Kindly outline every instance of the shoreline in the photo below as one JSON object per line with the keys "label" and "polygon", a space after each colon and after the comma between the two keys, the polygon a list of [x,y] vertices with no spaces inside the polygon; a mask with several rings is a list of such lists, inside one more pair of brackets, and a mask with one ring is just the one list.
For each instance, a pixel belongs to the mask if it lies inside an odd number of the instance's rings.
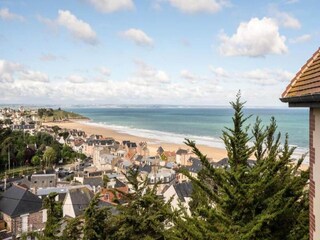
{"label": "shoreline", "polygon": [[[162,147],[166,151],[172,151],[176,152],[179,148],[183,149],[187,149],[191,151],[190,147],[189,147],[182,142],[180,143],[174,143],[166,141],[160,139],[144,137],[122,132],[116,129],[114,129],[106,125],[101,125],[97,123],[92,122],[88,119],[89,120],[72,120],[61,122],[49,122],[43,123],[43,125],[50,126],[54,126],[56,125],[63,129],[76,129],[81,130],[85,132],[89,135],[95,134],[97,135],[101,135],[104,137],[110,137],[118,141],[130,140],[130,141],[138,143],[141,142],[147,142],[149,151],[151,155],[156,155],[158,147]],[[227,152],[225,148],[209,146],[201,144],[195,144],[203,154],[207,156],[209,160],[215,162],[219,161],[227,156]],[[300,168],[305,171],[309,166],[309,162],[303,162]]]}
{"label": "shoreline", "polygon": [[[71,120],[66,122],[49,122],[43,123],[43,125],[50,126],[54,126],[56,125],[64,129],[76,129],[81,130],[87,133],[88,135],[95,134],[103,135],[105,137],[109,137],[113,138],[118,141],[129,140],[137,143],[142,142],[147,142],[150,154],[156,154],[157,149],[161,146],[165,151],[172,151],[176,152],[179,148],[183,149],[187,149],[192,150],[182,142],[180,143],[175,143],[164,141],[160,139],[144,137],[133,135],[128,133],[120,132],[119,130],[113,129],[107,126],[100,126],[97,124],[90,124],[90,120],[85,121]],[[197,146],[203,154],[207,155],[211,159],[214,161],[218,161],[228,156],[224,148],[208,146],[201,144],[197,144]]]}

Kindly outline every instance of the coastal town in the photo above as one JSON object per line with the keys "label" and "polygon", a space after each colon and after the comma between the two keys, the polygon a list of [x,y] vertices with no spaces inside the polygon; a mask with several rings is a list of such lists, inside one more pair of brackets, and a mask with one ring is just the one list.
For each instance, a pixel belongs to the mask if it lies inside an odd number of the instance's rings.
{"label": "coastal town", "polygon": [[[170,151],[159,145],[155,154],[150,153],[147,141],[135,142],[130,139],[119,141],[113,137],[94,134],[90,135],[84,131],[77,129],[64,129],[54,124],[75,120],[60,114],[58,118],[56,113],[63,110],[41,109],[28,109],[21,107],[16,109],[10,108],[0,108],[0,125],[2,130],[9,129],[13,132],[23,132],[24,136],[35,136],[41,134],[48,134],[63,148],[71,148],[74,153],[74,159],[58,158],[57,154],[47,163],[48,158],[44,153],[37,162],[33,160],[37,157],[35,154],[40,146],[29,142],[24,142],[25,151],[31,151],[33,156],[22,158],[19,165],[14,166],[16,156],[9,155],[7,163],[1,165],[1,176],[0,187],[1,191],[0,206],[0,239],[6,239],[19,238],[23,233],[32,232],[41,232],[44,228],[47,218],[47,209],[43,207],[43,200],[51,193],[57,193],[55,200],[62,203],[63,219],[75,218],[82,215],[95,195],[99,197],[99,206],[107,206],[114,210],[117,204],[126,205],[126,200],[122,198],[123,193],[129,193],[135,191],[125,175],[129,169],[136,169],[139,173],[139,178],[151,188],[156,187],[156,195],[168,202],[169,200],[173,209],[179,209],[182,205],[188,210],[192,192],[192,185],[189,178],[179,170],[183,169],[195,178],[202,168],[201,161],[186,147]],[[228,168],[228,159],[224,158],[219,161],[211,161],[213,168]],[[45,152],[49,152],[50,147],[45,145]],[[82,117],[73,115],[72,117],[80,118]],[[13,171],[16,167],[20,171]],[[254,164],[253,160],[248,164]],[[46,124],[49,120],[50,124]]]}

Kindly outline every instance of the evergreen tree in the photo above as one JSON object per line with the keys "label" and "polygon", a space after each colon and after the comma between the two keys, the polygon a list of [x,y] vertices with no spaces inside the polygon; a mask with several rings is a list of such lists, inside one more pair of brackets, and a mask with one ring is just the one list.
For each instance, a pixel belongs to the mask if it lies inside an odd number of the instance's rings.
{"label": "evergreen tree", "polygon": [[44,231],[43,230],[44,235],[44,239],[57,239],[56,234],[57,234],[59,230],[61,225],[60,222],[62,218],[62,206],[61,202],[54,201],[57,195],[57,193],[51,193],[44,199],[43,203],[43,207],[48,210],[47,211],[47,219]]}
{"label": "evergreen tree", "polygon": [[166,203],[156,195],[157,183],[152,187],[148,186],[147,180],[142,180],[139,176],[139,172],[134,167],[127,172],[126,177],[133,189],[133,193],[127,193],[119,191],[123,197],[127,204],[118,206],[119,213],[110,220],[108,239],[115,239],[119,240],[124,239],[175,239],[172,233],[168,228],[175,215],[171,208],[170,202]]}
{"label": "evergreen tree", "polygon": [[108,224],[110,213],[109,209],[106,207],[100,207],[100,209],[98,205],[99,201],[99,195],[96,195],[91,201],[84,213],[84,217],[83,238],[85,240],[93,240],[106,239],[107,236]]}
{"label": "evergreen tree", "polygon": [[[308,188],[309,170],[304,171],[300,169],[303,157],[297,161],[292,159],[294,148],[289,148],[287,135],[282,146],[280,133],[276,133],[277,129],[276,121],[272,118],[268,127],[261,126],[261,121],[258,117],[252,129],[252,134],[249,133],[249,126],[243,126],[248,118],[244,117],[243,110],[244,103],[240,102],[240,95],[238,95],[236,101],[231,104],[234,110],[233,127],[224,129],[222,138],[225,144],[228,155],[229,167],[224,169],[215,169],[205,156],[198,149],[193,141],[186,140],[186,144],[191,147],[203,164],[203,168],[196,179],[185,173],[192,181],[195,187],[193,196],[203,196],[199,199],[193,199],[192,206],[192,217],[185,217],[185,228],[182,223],[176,225],[183,231],[184,238],[194,239],[194,235],[199,239],[269,239],[275,240],[291,239],[308,239],[309,214],[308,209]],[[254,154],[257,161],[253,166],[248,164],[248,160]],[[192,233],[188,234],[188,229],[193,229]],[[253,141],[253,145],[248,143]]]}
{"label": "evergreen tree", "polygon": [[77,217],[75,218],[73,218],[67,219],[67,224],[64,230],[62,235],[61,240],[76,240],[81,239],[82,229],[82,225],[81,218]]}

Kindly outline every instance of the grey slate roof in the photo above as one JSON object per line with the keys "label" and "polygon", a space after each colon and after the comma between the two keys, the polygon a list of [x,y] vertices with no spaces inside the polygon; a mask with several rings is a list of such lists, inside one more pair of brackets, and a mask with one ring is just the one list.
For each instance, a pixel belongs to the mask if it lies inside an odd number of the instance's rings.
{"label": "grey slate roof", "polygon": [[225,167],[229,168],[228,159],[229,158],[225,158],[221,159],[221,160],[217,162],[213,162],[212,165],[213,167],[218,168]]}
{"label": "grey slate roof", "polygon": [[40,211],[42,208],[42,200],[37,196],[21,186],[13,185],[13,186],[6,190],[0,198],[0,211],[8,215],[13,218],[19,216],[23,214],[32,213]]}
{"label": "grey slate roof", "polygon": [[115,180],[116,182],[114,186],[116,188],[124,187],[127,185],[125,184],[116,178]]}
{"label": "grey slate roof", "polygon": [[192,165],[191,166],[187,166],[186,168],[189,172],[198,173],[202,168],[202,164],[200,160],[196,158],[191,158],[190,161],[192,161]]}
{"label": "grey slate roof", "polygon": [[96,186],[94,187],[102,186],[103,184],[103,180],[101,176],[97,176],[99,177],[85,177],[83,181],[83,184],[86,185],[90,185],[91,187]]}
{"label": "grey slate roof", "polygon": [[135,159],[135,161],[137,161],[142,162],[143,160],[143,156],[141,155],[137,155]]}
{"label": "grey slate roof", "polygon": [[145,172],[150,173],[152,170],[152,166],[147,164],[142,165],[144,166],[139,166],[138,171],[141,172]]}
{"label": "grey slate roof", "polygon": [[161,155],[164,151],[164,150],[161,146],[157,149],[157,153]]}
{"label": "grey slate roof", "polygon": [[[217,162],[213,162],[212,165],[213,167],[217,168],[226,167],[224,168],[229,168],[230,166],[228,162],[228,158],[225,158],[221,159],[221,160]],[[248,162],[248,165],[252,167],[252,166],[256,164],[256,161],[251,159],[248,159],[247,164]]]}
{"label": "grey slate roof", "polygon": [[176,153],[178,155],[185,155],[189,152],[187,150],[183,149],[178,149]]}
{"label": "grey slate roof", "polygon": [[182,182],[184,183],[180,183],[173,185],[173,186],[179,198],[182,202],[185,202],[185,198],[187,197],[191,197],[192,191],[192,183],[190,182]]}
{"label": "grey slate roof", "polygon": [[82,214],[84,210],[88,207],[90,202],[94,195],[88,188],[84,187],[81,188],[69,189],[69,194],[72,202],[72,206],[74,210],[76,216],[78,216]]}

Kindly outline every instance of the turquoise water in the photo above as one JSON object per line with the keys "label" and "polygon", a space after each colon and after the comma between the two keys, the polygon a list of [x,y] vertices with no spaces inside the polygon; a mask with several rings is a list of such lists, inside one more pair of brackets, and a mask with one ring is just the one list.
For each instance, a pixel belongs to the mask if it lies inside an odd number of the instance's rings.
{"label": "turquoise water", "polygon": [[[213,146],[223,146],[222,142],[220,139],[224,127],[231,127],[233,111],[231,108],[160,108],[156,107],[136,108],[129,108],[74,108],[66,109],[87,116],[93,121],[89,124],[96,124],[114,129],[118,131],[127,133],[143,137],[147,137],[164,141],[179,143],[186,137],[196,140],[198,143]],[[296,146],[305,151],[308,147],[308,109],[299,109],[285,108],[281,109],[259,108],[260,109],[249,108],[244,111],[245,115],[253,115],[246,123],[253,124],[257,116],[261,118],[264,125],[268,124],[272,115],[277,119],[278,129],[283,135],[289,133],[289,143]]]}

